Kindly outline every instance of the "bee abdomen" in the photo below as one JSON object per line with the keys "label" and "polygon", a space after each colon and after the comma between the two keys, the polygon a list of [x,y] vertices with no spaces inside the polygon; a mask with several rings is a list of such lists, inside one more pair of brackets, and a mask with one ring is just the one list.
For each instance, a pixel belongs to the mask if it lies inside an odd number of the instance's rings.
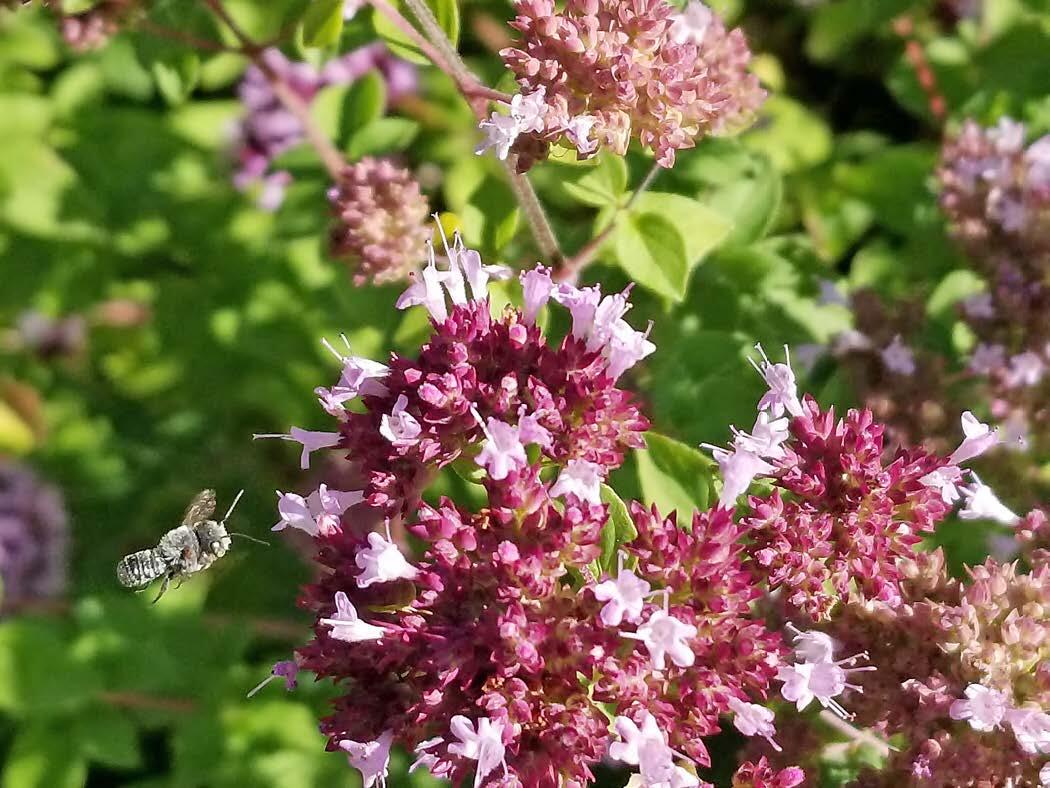
{"label": "bee abdomen", "polygon": [[123,586],[132,588],[146,585],[165,574],[167,570],[167,566],[155,549],[139,551],[124,557],[117,565],[117,579]]}

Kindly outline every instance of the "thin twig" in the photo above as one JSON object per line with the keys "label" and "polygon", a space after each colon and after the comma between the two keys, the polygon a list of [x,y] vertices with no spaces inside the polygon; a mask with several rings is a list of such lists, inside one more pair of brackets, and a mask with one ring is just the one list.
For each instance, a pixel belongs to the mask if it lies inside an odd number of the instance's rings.
{"label": "thin twig", "polygon": [[511,189],[521,207],[527,223],[541,253],[549,264],[557,269],[562,265],[563,257],[558,242],[545,212],[531,183],[525,175],[517,172],[515,157],[509,156],[506,160],[502,161]]}
{"label": "thin twig", "polygon": [[279,101],[295,116],[301,125],[305,136],[315,149],[323,164],[333,179],[337,179],[346,167],[347,163],[341,153],[315,121],[308,105],[295,93],[284,79],[263,57],[264,48],[250,37],[229,13],[220,0],[201,0],[221,20],[239,42],[243,53],[247,55],[265,76]]}
{"label": "thin twig", "polygon": [[146,711],[159,711],[184,713],[191,712],[197,707],[197,703],[193,699],[155,696],[133,691],[102,691],[95,696],[105,704],[122,708]]}
{"label": "thin twig", "polygon": [[875,747],[884,756],[888,756],[893,748],[887,743],[868,731],[859,729],[828,710],[824,710],[820,712],[820,719],[831,727],[856,741],[865,743]]}
{"label": "thin twig", "polygon": [[138,29],[153,36],[179,42],[200,50],[212,52],[242,54],[242,50],[238,47],[231,47],[220,42],[197,37],[179,30],[168,28],[154,23],[148,20],[143,20],[137,24]]}
{"label": "thin twig", "polygon": [[555,270],[554,278],[560,281],[565,281],[578,275],[581,270],[592,261],[612,233],[616,229],[617,220],[622,214],[630,210],[637,202],[641,195],[649,189],[663,168],[655,162],[643,180],[625,203],[617,208],[607,225],[590,241],[580,248],[574,256],[565,260],[564,264]]}

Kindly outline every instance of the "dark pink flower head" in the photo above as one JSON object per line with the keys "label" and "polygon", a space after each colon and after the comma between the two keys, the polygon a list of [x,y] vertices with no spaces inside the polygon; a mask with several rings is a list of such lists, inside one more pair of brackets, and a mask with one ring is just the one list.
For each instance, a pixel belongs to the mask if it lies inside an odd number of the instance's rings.
{"label": "dark pink flower head", "polygon": [[784,454],[776,463],[771,495],[750,498],[751,513],[745,518],[753,541],[749,547],[755,570],[765,576],[771,588],[784,588],[789,604],[815,618],[827,617],[836,601],[845,601],[851,593],[894,606],[900,602],[901,561],[913,558],[918,544],[950,510],[935,482],[937,470],[948,466],[948,461],[920,449],[900,449],[888,463],[883,456],[883,426],[875,422],[870,411],[849,411],[844,419],[836,419],[833,410],[824,411],[808,396],[803,403],[803,414],[790,422],[791,438],[783,444]]}
{"label": "dark pink flower head", "polygon": [[[413,503],[433,473],[457,459],[484,468],[493,479],[512,478],[527,465],[527,451],[537,451],[549,461],[568,466],[567,473],[581,473],[587,468],[601,466],[593,485],[622,462],[625,450],[643,445],[641,435],[648,425],[630,394],[617,386],[616,377],[641,357],[630,340],[640,336],[615,312],[596,310],[585,333],[569,336],[552,348],[539,327],[511,307],[495,318],[491,313],[485,289],[488,278],[504,276],[506,268],[482,265],[479,256],[456,241],[448,251],[448,268],[440,270],[433,258],[398,302],[403,307],[421,303],[430,311],[435,330],[415,358],[394,354],[388,367],[379,364],[367,390],[343,383],[320,391],[325,402],[362,395],[363,410],[351,412],[338,405],[331,410],[340,420],[339,447],[345,449],[365,480],[367,503],[394,512]],[[347,368],[359,368],[361,360],[344,358]],[[549,278],[549,274],[540,269],[533,274]]]}
{"label": "dark pink flower head", "polygon": [[804,782],[805,776],[804,772],[799,767],[789,767],[778,770],[771,766],[764,756],[756,762],[747,762],[741,765],[733,777],[732,788],[794,788]]}
{"label": "dark pink flower head", "polygon": [[523,112],[512,104],[509,114],[488,120],[490,138],[503,138],[508,146],[516,139],[523,166],[542,156],[550,144],[563,138],[586,158],[603,145],[622,156],[632,136],[655,153],[662,166],[673,166],[676,151],[694,146],[696,138],[746,126],[766,94],[747,70],[751,55],[741,30],[727,31],[720,18],[696,0],[681,14],[664,0],[569,0],[560,11],[551,0],[516,0],[517,15],[511,25],[522,34],[519,44],[500,53],[523,89],[519,102],[537,100],[543,106]]}

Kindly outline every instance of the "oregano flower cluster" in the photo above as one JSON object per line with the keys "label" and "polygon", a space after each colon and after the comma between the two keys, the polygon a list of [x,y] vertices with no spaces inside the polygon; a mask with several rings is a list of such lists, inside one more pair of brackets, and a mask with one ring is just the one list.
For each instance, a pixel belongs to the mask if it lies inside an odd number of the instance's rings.
{"label": "oregano flower cluster", "polygon": [[[337,384],[316,391],[321,408],[336,420],[336,430],[271,436],[301,443],[303,468],[317,449],[344,451],[363,485],[360,490],[319,489],[307,497],[279,492],[280,528],[295,527],[314,536],[321,573],[303,592],[302,604],[315,615],[314,640],[274,670],[288,682],[303,668],[343,689],[321,726],[331,750],[344,753],[369,785],[386,780],[391,746],[413,752],[413,766],[460,784],[516,786],[587,786],[603,758],[633,769],[637,786],[700,786],[711,757],[706,740],[729,724],[766,748],[738,769],[734,785],[798,786],[806,778],[777,740],[777,695],[794,706],[787,725],[811,708],[869,725],[880,735],[908,731],[919,748],[933,733],[919,719],[966,733],[967,720],[984,719],[975,696],[993,690],[1011,698],[1000,720],[1015,720],[1019,774],[1040,767],[1043,696],[1029,688],[1034,653],[1006,644],[1042,643],[1038,613],[1017,614],[1042,580],[989,564],[962,593],[921,543],[950,513],[1020,526],[1020,519],[965,464],[999,444],[999,433],[966,412],[958,445],[947,457],[921,448],[886,450],[882,427],[868,411],[849,411],[842,419],[799,391],[790,361],[773,362],[760,347],[755,369],[767,385],[750,432],[735,429],[728,447],[710,446],[722,476],[718,502],[707,511],[667,512],[636,502],[622,503],[607,482],[629,451],[642,448],[648,423],[619,380],[655,349],[645,332],[630,325],[627,292],[603,295],[598,288],[555,283],[542,265],[520,275],[522,305],[493,313],[487,285],[510,271],[484,262],[457,237],[419,271],[397,306],[427,308],[433,331],[414,358],[397,354],[381,364],[328,344],[343,367]],[[427,492],[441,472],[454,472],[476,483],[480,505],[465,505]],[[541,309],[567,308],[572,328],[554,345],[538,325]],[[995,619],[1005,650],[968,639]],[[908,717],[916,696],[930,710],[932,692],[939,705],[925,717]],[[1036,515],[1024,519],[1029,533],[1042,528]],[[880,638],[894,636],[892,653]]]}

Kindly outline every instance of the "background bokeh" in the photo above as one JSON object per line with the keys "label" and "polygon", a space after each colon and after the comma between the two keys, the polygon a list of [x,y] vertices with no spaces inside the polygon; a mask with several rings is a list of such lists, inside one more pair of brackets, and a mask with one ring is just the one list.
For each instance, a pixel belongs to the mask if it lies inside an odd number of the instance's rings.
{"label": "background bokeh", "polygon": [[[0,10],[0,486],[0,517],[27,523],[31,535],[0,533],[3,549],[35,551],[33,562],[68,565],[68,581],[7,590],[0,629],[0,788],[256,786],[290,788],[357,784],[342,755],[326,754],[316,726],[327,692],[305,676],[293,694],[275,682],[249,701],[244,695],[308,635],[308,619],[296,610],[297,588],[311,573],[303,548],[278,535],[267,548],[243,540],[213,569],[156,603],[117,587],[113,568],[121,555],[154,544],[204,486],[217,488],[221,508],[246,489],[230,528],[263,538],[276,519],[274,489],[304,491],[294,444],[251,441],[251,433],[325,427],[311,390],[332,380],[337,366],[318,340],[345,332],[356,354],[377,358],[418,345],[424,317],[393,308],[401,286],[353,287],[346,267],[326,255],[328,178],[307,145],[282,153],[282,165],[295,176],[278,211],[265,211],[233,184],[232,133],[243,111],[235,91],[247,63],[230,54],[197,55],[139,32],[118,35],[93,52],[72,52],[47,9]],[[851,309],[828,294],[871,287],[888,299],[907,297],[924,305],[923,346],[952,360],[967,347],[955,303],[974,290],[970,264],[948,236],[932,184],[944,126],[919,81],[931,68],[950,122],[968,116],[990,123],[1005,113],[1027,122],[1031,138],[1050,131],[1050,7],[1045,0],[720,0],[711,5],[747,32],[769,98],[756,125],[738,138],[706,141],[661,175],[641,203],[680,229],[685,250],[664,249],[647,235],[612,245],[583,275],[609,290],[636,279],[634,325],[653,319],[657,353],[631,374],[659,431],[687,443],[725,442],[729,423],[749,424],[762,383],[743,363],[754,342],[792,346],[808,390],[844,407],[860,401],[847,372],[820,350],[851,325]],[[492,156],[474,157],[474,119],[446,77],[423,66],[418,90],[385,108],[368,99],[378,80],[325,88],[314,109],[349,156],[392,155],[415,172],[431,201],[490,262],[533,263],[537,256]],[[531,174],[565,248],[577,249],[650,165],[634,150],[625,161],[603,155],[592,167],[545,162]],[[495,51],[507,43],[510,4],[501,0],[461,0],[456,21],[462,53],[489,83],[509,87]],[[620,471],[620,493],[675,503],[695,496],[667,478],[677,459],[657,447]],[[289,0],[230,0],[227,6],[265,40],[303,5]],[[957,568],[988,553],[990,528],[950,523],[942,537]],[[320,62],[378,37],[366,11],[327,52],[286,44],[288,56]],[[168,0],[155,11],[181,24],[201,9],[191,0]],[[392,785],[432,783],[398,759]],[[829,762],[825,784],[842,785],[852,767]],[[1026,503],[1031,490],[999,488],[1004,499]],[[17,475],[34,505],[14,500]],[[318,463],[317,481],[341,471]],[[69,542],[53,533],[64,516]],[[1045,457],[1029,460],[1043,479]]]}

